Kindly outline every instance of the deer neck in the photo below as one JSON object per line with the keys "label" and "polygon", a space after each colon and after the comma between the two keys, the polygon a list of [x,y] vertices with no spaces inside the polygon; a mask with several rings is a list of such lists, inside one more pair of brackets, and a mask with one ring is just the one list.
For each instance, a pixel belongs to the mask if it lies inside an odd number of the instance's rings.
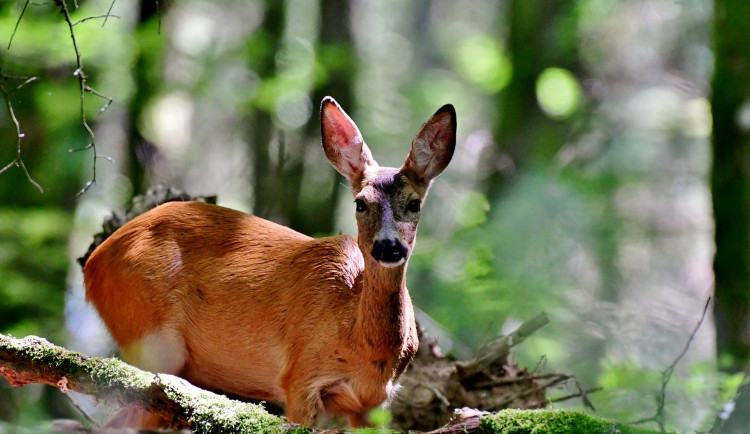
{"label": "deer neck", "polygon": [[355,333],[372,352],[373,358],[387,358],[400,350],[409,331],[409,321],[413,321],[413,314],[411,301],[405,284],[406,264],[391,268],[384,267],[371,258],[366,258],[362,281],[362,289],[357,309],[357,315]]}

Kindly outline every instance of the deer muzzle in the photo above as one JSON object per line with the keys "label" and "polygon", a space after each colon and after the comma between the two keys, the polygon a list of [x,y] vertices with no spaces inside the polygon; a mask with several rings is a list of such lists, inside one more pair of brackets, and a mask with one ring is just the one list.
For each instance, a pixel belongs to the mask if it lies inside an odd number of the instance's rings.
{"label": "deer muzzle", "polygon": [[387,239],[381,239],[374,242],[371,254],[380,264],[386,267],[394,267],[400,265],[405,262],[408,250],[398,239],[385,238]]}

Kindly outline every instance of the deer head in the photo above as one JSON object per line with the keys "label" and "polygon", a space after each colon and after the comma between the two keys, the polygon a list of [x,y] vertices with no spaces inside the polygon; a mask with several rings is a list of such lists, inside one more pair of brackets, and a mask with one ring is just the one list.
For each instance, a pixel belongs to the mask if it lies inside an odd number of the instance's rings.
{"label": "deer head", "polygon": [[326,97],[321,104],[322,143],[326,156],[339,173],[346,177],[350,184],[355,200],[359,247],[366,259],[372,259],[383,267],[392,268],[405,264],[413,248],[422,204],[427,194],[432,180],[442,172],[451,160],[456,142],[456,113],[452,105],[448,104],[439,109],[421,128],[412,142],[411,149],[402,168],[380,167],[374,159],[357,126],[332,97]]}

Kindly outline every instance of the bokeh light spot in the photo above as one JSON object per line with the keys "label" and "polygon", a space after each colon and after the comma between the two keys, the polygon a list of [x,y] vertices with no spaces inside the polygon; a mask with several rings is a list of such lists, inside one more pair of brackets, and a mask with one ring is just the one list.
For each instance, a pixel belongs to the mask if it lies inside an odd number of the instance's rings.
{"label": "bokeh light spot", "polygon": [[544,70],[540,75],[536,84],[536,93],[538,102],[543,111],[551,117],[558,119],[563,119],[572,115],[577,109],[580,103],[581,95],[581,89],[576,79],[570,71],[560,68],[552,67]]}

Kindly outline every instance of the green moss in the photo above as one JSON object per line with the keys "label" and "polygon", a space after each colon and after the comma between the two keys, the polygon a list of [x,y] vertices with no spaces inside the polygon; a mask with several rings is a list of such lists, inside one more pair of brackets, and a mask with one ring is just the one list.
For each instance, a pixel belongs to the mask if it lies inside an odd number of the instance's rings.
{"label": "green moss", "polygon": [[118,359],[112,358],[101,358],[95,357],[86,360],[81,364],[86,371],[90,372],[91,378],[98,383],[108,388],[118,388],[123,387],[130,390],[146,390],[154,380],[154,374],[134,368]]}
{"label": "green moss", "polygon": [[169,375],[160,374],[157,379],[163,387],[167,397],[180,404],[185,408],[189,408],[191,412],[188,416],[193,431],[200,433],[222,432],[245,433],[266,433],[279,432],[286,419],[269,414],[261,405],[250,404],[232,400],[224,396],[207,392],[192,385],[183,379]]}
{"label": "green moss", "polygon": [[6,348],[13,349],[22,357],[31,361],[39,366],[53,368],[59,372],[64,372],[69,379],[77,385],[79,391],[112,400],[127,402],[153,399],[153,394],[162,389],[167,398],[181,407],[174,406],[174,411],[183,411],[189,422],[192,430],[199,433],[226,432],[241,433],[310,432],[307,428],[296,427],[286,424],[286,419],[269,414],[262,406],[232,400],[224,396],[211,393],[196,387],[181,378],[164,374],[156,375],[133,367],[118,359],[91,357],[53,345],[45,339],[31,336],[19,340],[0,334],[0,344]]}
{"label": "green moss", "polygon": [[488,433],[526,434],[559,433],[609,433],[638,434],[653,433],[654,431],[620,424],[600,418],[577,412],[553,410],[504,410],[494,414],[482,417],[480,426],[481,432]]}

